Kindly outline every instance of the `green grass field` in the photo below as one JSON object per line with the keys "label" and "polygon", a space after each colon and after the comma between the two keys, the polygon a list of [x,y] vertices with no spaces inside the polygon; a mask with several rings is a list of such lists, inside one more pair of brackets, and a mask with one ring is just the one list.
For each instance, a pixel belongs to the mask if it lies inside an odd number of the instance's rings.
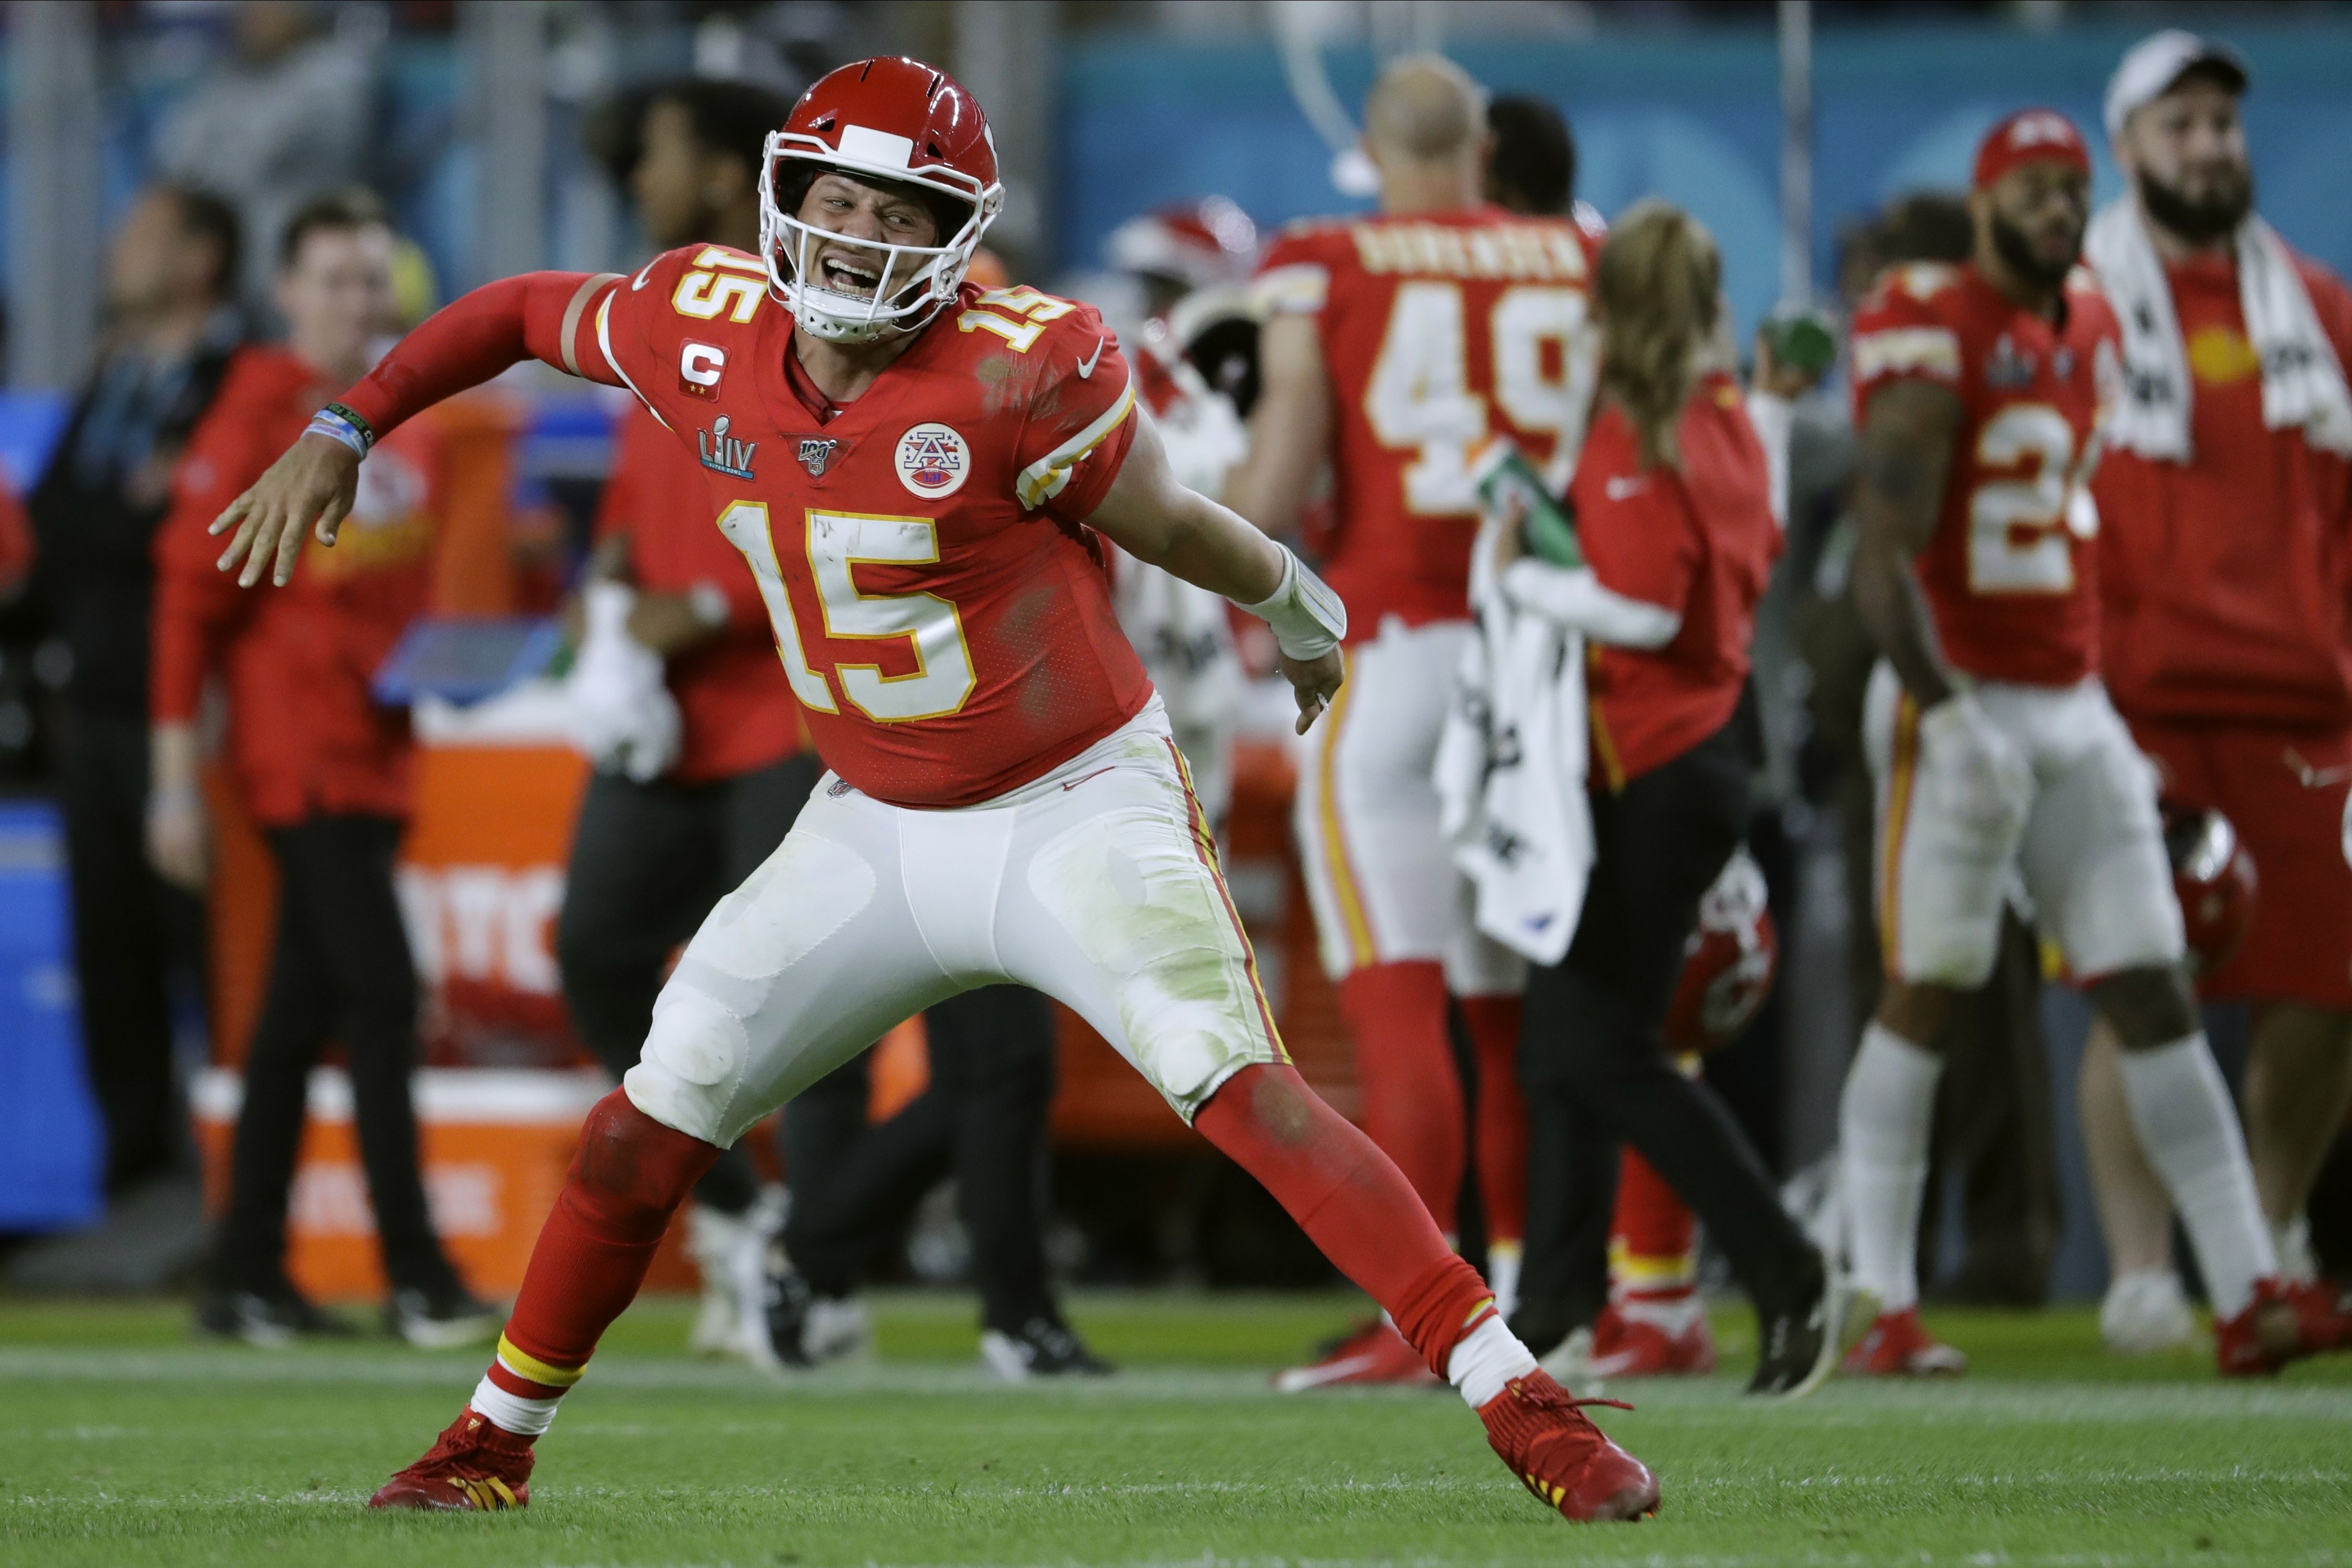
{"label": "green grass field", "polygon": [[[1079,1297],[1071,1315],[1127,1372],[1109,1381],[1022,1391],[988,1384],[975,1368],[967,1303],[915,1295],[881,1303],[878,1364],[835,1369],[790,1384],[683,1355],[684,1303],[648,1301],[621,1322],[542,1448],[530,1511],[492,1517],[372,1517],[360,1503],[453,1415],[481,1365],[478,1354],[422,1355],[380,1342],[274,1353],[191,1343],[180,1307],[0,1300],[0,1563],[44,1564],[660,1565],[1477,1563],[1773,1563],[2352,1564],[2352,1356],[2296,1368],[2274,1383],[2222,1385],[2198,1356],[2126,1363],[2103,1355],[2087,1314],[1941,1314],[1930,1320],[1977,1359],[1967,1382],[1927,1386],[1832,1385],[1794,1407],[1745,1403],[1736,1377],[1617,1386],[1641,1408],[1601,1417],[1662,1475],[1665,1511],[1642,1526],[1570,1528],[1539,1508],[1491,1458],[1475,1420],[1449,1393],[1387,1391],[1277,1397],[1265,1374],[1355,1310],[1341,1297],[1213,1299],[1149,1295]],[[1745,1314],[1721,1319],[1727,1363],[1745,1373]]]}

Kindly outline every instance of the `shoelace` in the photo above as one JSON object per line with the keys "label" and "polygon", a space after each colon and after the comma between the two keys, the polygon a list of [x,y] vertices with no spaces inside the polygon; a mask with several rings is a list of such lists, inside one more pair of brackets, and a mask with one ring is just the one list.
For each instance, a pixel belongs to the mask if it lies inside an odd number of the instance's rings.
{"label": "shoelace", "polygon": [[1515,1380],[1508,1385],[1525,1407],[1537,1410],[1559,1409],[1577,1410],[1589,1406],[1603,1406],[1632,1412],[1637,1408],[1632,1403],[1617,1399],[1597,1396],[1580,1397],[1572,1396],[1556,1384],[1549,1389],[1527,1386],[1523,1380]]}

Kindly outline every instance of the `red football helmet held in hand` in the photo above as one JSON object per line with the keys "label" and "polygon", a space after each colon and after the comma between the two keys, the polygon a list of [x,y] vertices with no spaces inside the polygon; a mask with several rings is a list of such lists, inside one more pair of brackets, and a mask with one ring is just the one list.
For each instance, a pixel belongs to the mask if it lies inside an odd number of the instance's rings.
{"label": "red football helmet held in hand", "polygon": [[1761,869],[1744,846],[1735,852],[1701,900],[1697,927],[1686,942],[1683,969],[1664,1027],[1664,1045],[1672,1053],[1709,1052],[1728,1044],[1746,1028],[1769,995],[1777,970],[1777,937]]}
{"label": "red football helmet held in hand", "polygon": [[2166,844],[2173,871],[2176,894],[2182,913],[2186,941],[2196,972],[2208,974],[2228,962],[2242,944],[2249,929],[2260,882],[2254,862],[2229,819],[2219,812],[2167,800],[2160,802]]}

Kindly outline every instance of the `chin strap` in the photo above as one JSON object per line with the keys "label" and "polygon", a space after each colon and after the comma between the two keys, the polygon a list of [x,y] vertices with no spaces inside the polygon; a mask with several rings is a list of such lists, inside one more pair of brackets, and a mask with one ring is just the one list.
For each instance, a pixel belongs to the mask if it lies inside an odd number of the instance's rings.
{"label": "chin strap", "polygon": [[1348,621],[1345,605],[1337,594],[1298,559],[1293,551],[1276,542],[1285,558],[1284,574],[1275,594],[1259,602],[1240,607],[1266,622],[1273,631],[1283,655],[1297,660],[1317,659],[1338,647],[1346,635]]}

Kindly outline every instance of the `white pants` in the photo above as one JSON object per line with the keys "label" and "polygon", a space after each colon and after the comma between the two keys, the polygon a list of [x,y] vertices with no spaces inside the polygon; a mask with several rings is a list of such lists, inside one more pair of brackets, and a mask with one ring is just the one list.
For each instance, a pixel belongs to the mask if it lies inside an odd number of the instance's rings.
{"label": "white pants", "polygon": [[632,1103],[657,1121],[721,1146],[909,1016],[960,991],[1006,981],[1030,986],[1067,1004],[1128,1058],[1186,1120],[1244,1066],[1286,1060],[1202,820],[1156,698],[1133,721],[1049,775],[981,806],[910,810],[870,799],[828,773],[779,849],[706,918],[658,997],[642,1060],[624,1079]]}
{"label": "white pants", "polygon": [[2156,776],[2095,678],[2067,689],[1983,682],[1973,689],[1987,715],[2025,754],[2034,775],[2031,806],[2021,821],[1986,823],[1987,813],[1962,810],[1963,780],[1919,734],[1918,710],[1883,660],[1872,677],[1865,706],[1865,744],[1875,781],[1878,826],[1877,904],[1886,965],[1898,979],[1971,988],[1984,983],[1994,964],[2001,910],[2015,878],[2021,877],[2041,932],[2059,944],[2075,975],[2087,981],[2126,969],[2176,963],[2183,955],[2183,931],[2157,806]]}
{"label": "white pants", "polygon": [[1454,865],[1440,830],[1440,804],[1432,772],[1455,670],[1474,628],[1463,621],[1409,626],[1391,619],[1372,640],[1346,648],[1347,679],[1331,711],[1310,731],[1301,744],[1294,822],[1326,972],[1336,981],[1362,966],[1408,961],[1439,961],[1454,994],[1516,994],[1524,983],[1524,961],[1475,929],[1472,885]]}

